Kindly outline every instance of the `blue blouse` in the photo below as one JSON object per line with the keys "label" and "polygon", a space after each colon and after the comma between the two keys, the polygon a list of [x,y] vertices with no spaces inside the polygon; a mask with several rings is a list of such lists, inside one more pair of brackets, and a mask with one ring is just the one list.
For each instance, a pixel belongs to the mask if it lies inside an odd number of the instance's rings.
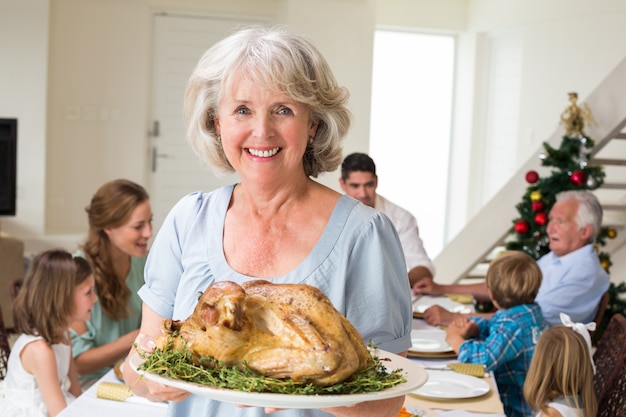
{"label": "blue blouse", "polygon": [[[410,335],[412,316],[410,293],[403,252],[396,232],[390,221],[385,215],[346,196],[341,196],[320,239],[305,260],[288,274],[270,280],[276,283],[299,283],[313,285],[325,293],[334,305],[359,331],[365,343],[372,341],[378,348],[395,353],[405,351],[411,346]],[[228,280],[240,284],[255,277],[245,276],[231,269],[225,258],[222,239],[226,212],[235,186],[231,185],[206,193],[192,193],[182,198],[167,216],[152,246],[146,267],[146,284],[138,291],[145,304],[162,317],[184,320],[194,311],[199,294],[214,282]],[[215,401],[193,395],[183,402],[169,404],[169,416],[204,415],[238,417],[265,416],[263,409],[258,407],[238,408],[232,404]],[[327,413],[316,410],[287,410],[280,413],[284,417],[327,416]]]}

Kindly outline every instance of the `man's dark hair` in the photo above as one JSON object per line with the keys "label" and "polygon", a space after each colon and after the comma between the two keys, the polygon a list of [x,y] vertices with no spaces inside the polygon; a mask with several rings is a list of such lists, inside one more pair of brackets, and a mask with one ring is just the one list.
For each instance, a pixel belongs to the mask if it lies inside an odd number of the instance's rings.
{"label": "man's dark hair", "polygon": [[376,178],[376,167],[374,162],[371,157],[366,154],[362,153],[352,153],[345,158],[341,166],[341,173],[342,179],[346,180],[352,172],[358,171],[369,172],[373,174]]}

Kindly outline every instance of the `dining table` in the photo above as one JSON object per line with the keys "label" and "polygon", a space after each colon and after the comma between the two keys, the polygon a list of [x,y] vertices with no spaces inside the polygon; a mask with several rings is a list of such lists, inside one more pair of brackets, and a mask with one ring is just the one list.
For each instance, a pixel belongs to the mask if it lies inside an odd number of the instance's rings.
{"label": "dining table", "polygon": [[[133,417],[165,417],[167,413],[167,402],[155,403],[134,395],[130,395],[124,400],[100,398],[104,396],[102,388],[107,384],[120,388],[124,388],[118,372],[111,370],[70,404],[60,413],[58,417],[82,417],[86,415],[93,417],[107,417],[120,415],[129,415]],[[418,417],[505,417],[493,374],[488,372],[476,384],[482,386],[488,385],[488,392],[474,397],[457,399],[453,398],[440,398],[424,397],[418,394],[410,393],[405,396],[405,409]],[[447,366],[458,362],[454,353],[446,352],[442,353],[422,352],[410,350],[409,358],[419,364],[429,373],[429,377],[438,373],[444,372],[452,378],[456,373]],[[439,340],[445,336],[445,330],[439,327],[427,325],[417,312],[414,316],[412,325],[413,331],[425,331],[431,335],[435,334]],[[436,303],[442,299],[424,297],[420,302],[424,303]]]}
{"label": "dining table", "polygon": [[102,398],[98,396],[98,389],[103,384],[108,384],[115,387],[122,388],[123,381],[118,377],[119,373],[112,369],[91,386],[59,413],[57,417],[85,417],[83,416],[96,417],[128,416],[137,417],[166,417],[168,404],[164,402],[152,402],[144,398],[132,395],[124,400],[117,400]]}
{"label": "dining table", "polygon": [[[442,375],[447,377],[442,380],[448,383],[455,384],[457,378],[463,389],[467,385],[476,385],[477,389],[476,394],[469,394],[456,399],[450,392],[455,390],[454,384],[446,395],[425,396],[418,394],[424,389],[419,389],[405,396],[405,409],[419,416],[428,417],[505,417],[502,403],[498,392],[498,388],[492,372],[485,372],[480,378],[472,377],[455,372],[450,366],[459,363],[454,352],[445,348],[435,349],[431,343],[430,348],[422,352],[418,348],[409,350],[408,357],[422,366],[429,374],[429,378]],[[427,334],[427,338],[445,343],[445,329],[427,324],[418,312],[413,319],[412,328],[412,340],[416,335]],[[442,385],[437,389],[445,389],[446,385]],[[477,388],[488,387],[483,390]]]}

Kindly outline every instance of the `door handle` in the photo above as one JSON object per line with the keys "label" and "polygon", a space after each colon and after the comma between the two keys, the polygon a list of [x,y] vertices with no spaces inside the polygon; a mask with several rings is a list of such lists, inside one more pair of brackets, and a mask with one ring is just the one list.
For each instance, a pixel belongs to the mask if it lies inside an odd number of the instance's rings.
{"label": "door handle", "polygon": [[152,149],[152,172],[156,172],[157,168],[157,158],[166,158],[169,156],[166,154],[162,154],[158,153],[158,150],[156,146],[153,146]]}
{"label": "door handle", "polygon": [[151,130],[148,132],[149,136],[153,137],[157,137],[160,136],[160,124],[158,120],[155,120],[153,123],[152,130]]}

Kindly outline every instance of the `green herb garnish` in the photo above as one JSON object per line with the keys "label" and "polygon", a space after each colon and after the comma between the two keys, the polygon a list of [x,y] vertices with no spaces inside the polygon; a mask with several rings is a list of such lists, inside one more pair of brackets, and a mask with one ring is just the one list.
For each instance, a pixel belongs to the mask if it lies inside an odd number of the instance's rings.
{"label": "green herb garnish", "polygon": [[186,347],[182,350],[164,349],[158,349],[142,356],[145,361],[138,367],[141,370],[169,378],[205,385],[216,388],[222,388],[250,392],[258,392],[305,395],[353,394],[382,391],[406,381],[400,369],[389,372],[383,364],[381,359],[374,355],[375,347],[370,343],[368,350],[371,358],[370,366],[342,382],[334,385],[323,387],[317,386],[311,383],[299,383],[289,379],[280,379],[263,376],[249,368],[244,362],[242,369],[235,367],[229,367],[211,357],[205,357],[200,360],[201,365],[194,364],[191,360],[192,354]]}

